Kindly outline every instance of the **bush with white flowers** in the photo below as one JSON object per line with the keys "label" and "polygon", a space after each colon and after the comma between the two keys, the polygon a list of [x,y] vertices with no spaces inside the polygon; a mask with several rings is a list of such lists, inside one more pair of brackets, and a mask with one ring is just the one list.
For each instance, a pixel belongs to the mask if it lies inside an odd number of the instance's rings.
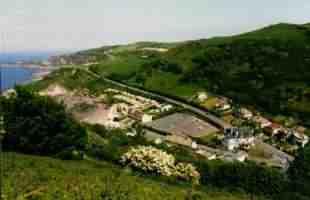
{"label": "bush with white flowers", "polygon": [[167,153],[159,149],[149,146],[139,146],[135,148],[132,148],[126,153],[121,157],[121,163],[125,164],[132,167],[137,168],[146,172],[154,172],[161,175],[168,176],[174,176],[186,180],[192,181],[198,184],[200,175],[194,166],[190,164],[180,163],[176,163],[174,156]]}
{"label": "bush with white flowers", "polygon": [[199,182],[200,175],[198,171],[196,169],[192,164],[184,163],[178,163],[176,166],[176,171],[175,169],[176,175],[176,176],[188,181],[191,181],[198,184]]}

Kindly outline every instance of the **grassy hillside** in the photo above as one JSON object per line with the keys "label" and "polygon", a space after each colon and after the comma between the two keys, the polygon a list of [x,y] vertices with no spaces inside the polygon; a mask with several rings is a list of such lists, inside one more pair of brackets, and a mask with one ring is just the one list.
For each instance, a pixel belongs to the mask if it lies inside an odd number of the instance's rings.
{"label": "grassy hillside", "polygon": [[63,161],[45,157],[40,157],[11,153],[6,155],[6,158],[10,158],[10,161],[5,164],[10,167],[6,172],[7,175],[4,181],[4,199],[38,199],[42,200],[59,199],[69,200],[82,199],[88,199],[93,200],[104,199],[117,200],[115,199],[154,200],[170,199],[176,200],[191,199],[194,195],[200,199],[225,200],[243,200],[250,199],[246,195],[235,193],[231,193],[204,188],[200,188],[194,189],[191,193],[188,185],[174,185],[160,181],[155,178],[152,179],[135,174],[128,169],[123,169],[118,166],[106,162],[90,161]]}
{"label": "grassy hillside", "polygon": [[281,112],[298,114],[303,117],[309,116],[310,110],[307,109],[309,101],[308,97],[309,87],[307,83],[310,77],[310,31],[305,26],[285,24],[280,24],[238,36],[227,38],[223,38],[215,44],[208,41],[202,41],[183,46],[171,51],[167,59],[172,59],[180,56],[187,59],[190,66],[183,75],[182,82],[185,83],[194,82],[198,84],[203,84],[208,89],[231,97],[234,99],[247,104],[256,104],[266,109],[271,112],[277,113]]}
{"label": "grassy hillside", "polygon": [[[309,24],[302,25],[288,24],[277,24],[259,30],[230,37],[219,37],[194,41],[189,41],[165,46],[170,50],[166,52],[146,51],[142,49],[148,45],[152,47],[152,43],[143,43],[143,48],[137,44],[126,46],[118,46],[107,52],[101,48],[95,52],[105,52],[108,57],[91,67],[94,71],[106,76],[150,89],[187,98],[203,88],[215,93],[226,95],[243,104],[255,105],[269,112],[295,115],[306,121],[310,115],[310,87],[308,81],[310,77],[310,29]],[[310,126],[310,121],[305,122]]]}

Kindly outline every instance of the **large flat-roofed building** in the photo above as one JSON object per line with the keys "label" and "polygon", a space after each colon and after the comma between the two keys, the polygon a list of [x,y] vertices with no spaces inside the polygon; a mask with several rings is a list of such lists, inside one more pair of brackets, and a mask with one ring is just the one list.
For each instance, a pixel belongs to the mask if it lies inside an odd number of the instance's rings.
{"label": "large flat-roofed building", "polygon": [[217,132],[218,130],[217,128],[207,122],[196,117],[192,115],[184,113],[174,113],[174,114],[167,116],[146,124],[146,126],[158,131],[163,132],[167,134],[178,135],[186,136],[196,138],[205,136],[211,133]]}

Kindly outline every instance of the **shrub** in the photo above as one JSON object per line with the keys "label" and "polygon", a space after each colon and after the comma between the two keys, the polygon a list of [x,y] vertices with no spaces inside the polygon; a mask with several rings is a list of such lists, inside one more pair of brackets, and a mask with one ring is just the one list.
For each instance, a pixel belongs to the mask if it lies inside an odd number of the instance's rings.
{"label": "shrub", "polygon": [[270,196],[275,196],[284,192],[287,184],[287,180],[285,174],[275,169],[259,166],[257,164],[249,162],[250,163],[240,163],[236,162],[230,163],[225,162],[216,160],[217,161],[208,161],[202,160],[196,163],[201,174],[201,183],[207,185],[212,185],[217,187],[221,187],[228,188],[236,190],[243,190],[251,194],[260,194]]}
{"label": "shrub", "polygon": [[6,99],[1,101],[2,110],[4,122],[4,128],[6,132],[3,139],[3,145],[6,150],[13,150],[28,153],[42,155],[54,155],[67,150],[84,150],[87,142],[87,135],[85,129],[69,114],[65,110],[65,106],[48,97],[39,96],[28,90],[23,87],[16,87],[16,94]]}
{"label": "shrub", "polygon": [[121,163],[126,164],[133,167],[141,170],[145,172],[149,172],[159,174],[165,176],[171,177],[171,176],[190,181],[197,183],[199,182],[200,175],[196,168],[190,164],[180,163],[176,163],[174,156],[167,153],[159,149],[153,147],[147,146],[139,146],[132,149],[123,155],[121,159]]}
{"label": "shrub", "polygon": [[83,160],[84,156],[84,153],[83,152],[72,149],[68,149],[66,150],[65,150],[57,154],[56,157],[60,159],[67,160]]}
{"label": "shrub", "polygon": [[87,124],[87,125],[91,131],[95,132],[96,133],[100,136],[104,138],[107,137],[108,133],[108,131],[106,127],[102,125],[98,124],[94,124],[94,125]]}
{"label": "shrub", "polygon": [[288,171],[288,174],[291,181],[291,184],[290,189],[294,192],[298,191],[302,194],[309,196],[310,196],[310,190],[309,192],[310,184],[310,146],[308,145],[303,149],[301,149],[298,155],[293,162],[290,167]]}

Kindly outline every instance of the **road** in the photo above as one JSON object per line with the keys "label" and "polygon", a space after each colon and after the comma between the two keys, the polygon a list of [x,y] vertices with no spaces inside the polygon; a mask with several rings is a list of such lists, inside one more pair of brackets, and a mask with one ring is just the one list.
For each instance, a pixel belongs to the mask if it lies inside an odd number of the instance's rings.
{"label": "road", "polygon": [[138,88],[131,86],[126,85],[126,84],[115,81],[99,75],[89,70],[84,68],[79,68],[83,70],[95,77],[113,85],[129,90],[145,95],[149,96],[174,105],[181,107],[207,119],[211,123],[217,126],[222,129],[230,128],[233,126],[232,125],[228,123],[214,115],[209,113],[204,110],[177,100],[164,96]]}

